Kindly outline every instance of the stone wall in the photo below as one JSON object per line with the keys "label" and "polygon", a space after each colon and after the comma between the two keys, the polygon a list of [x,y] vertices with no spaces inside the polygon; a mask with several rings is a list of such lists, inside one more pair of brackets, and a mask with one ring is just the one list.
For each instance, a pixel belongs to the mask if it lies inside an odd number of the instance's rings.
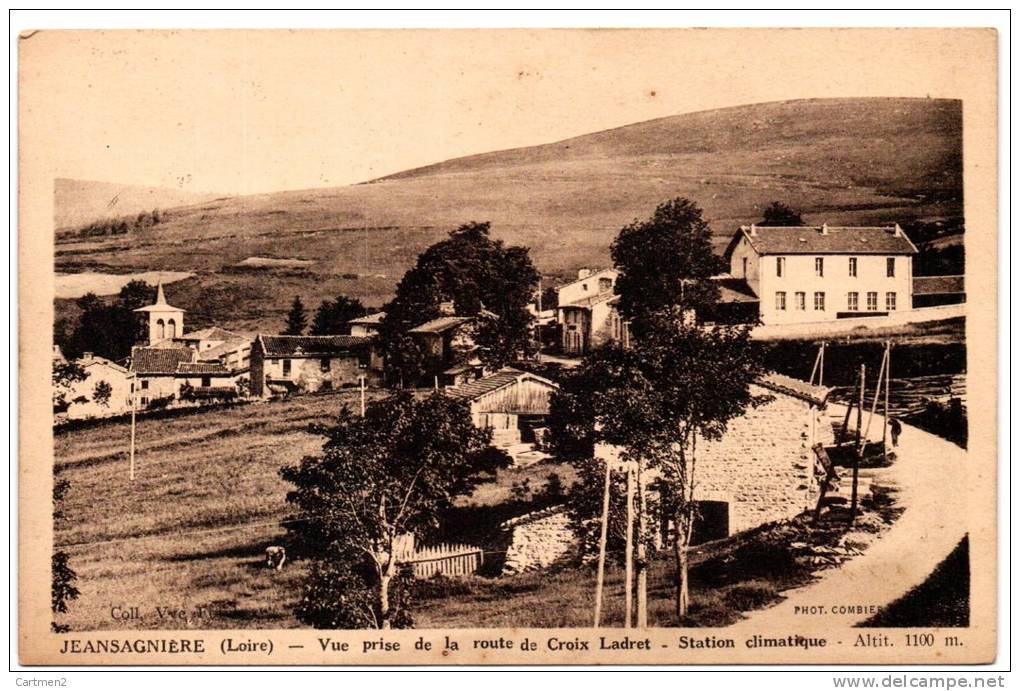
{"label": "stone wall", "polygon": [[557,506],[523,515],[507,522],[501,527],[512,531],[512,542],[507,552],[502,574],[504,576],[542,569],[570,560],[577,555],[579,541],[571,529],[569,518],[564,506]]}
{"label": "stone wall", "polygon": [[720,501],[729,503],[729,533],[733,533],[755,527],[767,522],[791,517],[812,507],[816,496],[811,445],[815,442],[831,443],[831,429],[817,411],[806,402],[795,397],[769,391],[756,386],[751,388],[754,395],[771,394],[774,400],[730,422],[726,434],[721,440],[710,442],[701,441],[697,450],[696,498],[701,501]]}

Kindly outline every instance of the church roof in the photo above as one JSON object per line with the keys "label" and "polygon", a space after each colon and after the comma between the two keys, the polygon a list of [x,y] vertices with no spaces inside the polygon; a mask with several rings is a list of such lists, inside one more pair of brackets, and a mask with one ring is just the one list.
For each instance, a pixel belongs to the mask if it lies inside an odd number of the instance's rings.
{"label": "church roof", "polygon": [[157,298],[154,304],[135,309],[134,312],[163,312],[170,311],[185,312],[184,309],[169,305],[166,300],[161,281],[157,286]]}
{"label": "church roof", "polygon": [[178,371],[178,365],[182,363],[190,363],[194,361],[195,351],[187,347],[134,347],[132,351],[130,368],[132,372],[149,375],[172,375]]}

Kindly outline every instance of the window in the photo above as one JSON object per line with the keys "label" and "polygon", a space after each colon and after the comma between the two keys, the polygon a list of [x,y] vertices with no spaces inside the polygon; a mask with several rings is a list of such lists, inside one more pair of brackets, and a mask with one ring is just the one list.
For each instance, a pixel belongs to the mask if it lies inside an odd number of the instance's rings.
{"label": "window", "polygon": [[817,277],[822,277],[824,274],[824,259],[821,257],[815,257],[815,273]]}
{"label": "window", "polygon": [[825,292],[814,292],[814,310],[819,311],[825,311]]}
{"label": "window", "polygon": [[606,292],[612,289],[613,286],[613,282],[611,278],[606,277],[599,279],[599,288],[600,292]]}
{"label": "window", "polygon": [[805,292],[795,292],[795,306],[797,310],[804,311],[806,308],[806,296]]}
{"label": "window", "polygon": [[279,363],[279,359],[271,359],[271,361],[270,361],[272,365],[278,365]]}
{"label": "window", "polygon": [[583,283],[582,286],[582,290],[586,292],[588,291],[588,285],[587,283]]}
{"label": "window", "polygon": [[867,311],[877,311],[878,307],[878,292],[867,292]]}
{"label": "window", "polygon": [[776,257],[776,277],[783,277],[785,272],[785,257]]}
{"label": "window", "polygon": [[141,383],[141,388],[144,390],[149,388],[149,381],[147,380],[142,380]]}
{"label": "window", "polygon": [[786,311],[786,292],[779,291],[775,293],[776,303],[776,311]]}
{"label": "window", "polygon": [[848,261],[848,275],[851,277],[857,277],[857,257],[850,257]]}
{"label": "window", "polygon": [[169,319],[167,323],[167,328],[166,333],[167,337],[172,339],[176,337],[176,323],[174,319]]}
{"label": "window", "polygon": [[207,388],[211,387],[211,377],[207,376],[203,376],[201,379],[201,386]]}
{"label": "window", "polygon": [[887,277],[895,277],[895,257],[888,257],[886,260],[886,271]]}
{"label": "window", "polygon": [[156,322],[156,327],[155,331],[158,339],[163,339],[165,336],[165,325],[163,319],[158,319]]}
{"label": "window", "polygon": [[886,311],[896,311],[896,292],[886,292]]}
{"label": "window", "polygon": [[330,358],[322,358],[320,361],[320,371],[325,373],[330,371]]}
{"label": "window", "polygon": [[283,376],[289,376],[291,373],[291,360],[287,359],[283,359]]}
{"label": "window", "polygon": [[858,296],[859,296],[858,292],[849,292],[847,295],[847,311],[858,311],[859,307]]}

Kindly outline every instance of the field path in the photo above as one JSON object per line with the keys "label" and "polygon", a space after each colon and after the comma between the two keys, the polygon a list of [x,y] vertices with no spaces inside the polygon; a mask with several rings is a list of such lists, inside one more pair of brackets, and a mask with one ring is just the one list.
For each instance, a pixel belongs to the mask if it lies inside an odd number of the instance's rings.
{"label": "field path", "polygon": [[[835,611],[833,607],[859,605],[888,605],[922,583],[949,554],[966,534],[966,451],[953,443],[904,423],[895,462],[881,473],[881,482],[898,488],[897,504],[905,510],[893,526],[861,555],[850,560],[840,567],[826,572],[814,583],[785,592],[786,599],[771,608],[752,613],[734,627],[752,626],[761,631],[789,629],[791,625],[821,625],[835,629],[859,623],[873,616],[874,612]],[[881,429],[882,419],[877,414],[871,430]],[[805,614],[807,607],[823,608],[818,614]]]}

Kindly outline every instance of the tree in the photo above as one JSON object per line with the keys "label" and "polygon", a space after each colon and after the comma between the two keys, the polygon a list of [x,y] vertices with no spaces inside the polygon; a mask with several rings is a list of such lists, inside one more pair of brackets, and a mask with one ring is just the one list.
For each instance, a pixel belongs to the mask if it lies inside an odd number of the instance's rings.
{"label": "tree", "polygon": [[763,218],[758,225],[765,226],[801,226],[805,225],[801,215],[788,206],[778,201],[774,201],[763,211]]}
{"label": "tree", "polygon": [[287,326],[285,331],[285,335],[297,336],[302,334],[307,324],[307,317],[305,308],[299,296],[296,296],[293,301],[287,317]]}
{"label": "tree", "polygon": [[452,231],[447,239],[434,244],[420,254],[414,267],[407,271],[398,285],[394,299],[384,308],[387,314],[381,325],[381,343],[389,365],[391,360],[409,360],[399,352],[407,345],[401,338],[412,328],[439,316],[441,302],[453,301],[458,316],[477,316],[485,310],[496,316],[478,326],[478,355],[488,366],[499,367],[533,352],[531,317],[526,308],[533,298],[539,277],[526,247],[508,246],[490,237],[490,224],[471,222]]}
{"label": "tree", "polygon": [[[654,317],[644,335],[629,350],[611,346],[589,354],[551,399],[550,431],[554,447],[584,467],[597,441],[622,447],[624,459],[637,462],[657,474],[666,492],[661,510],[673,520],[673,548],[677,565],[676,610],[678,617],[686,616],[688,601],[687,555],[696,511],[696,454],[698,441],[721,439],[729,421],[769,398],[751,393],[750,385],[764,372],[762,353],[745,326],[719,326],[709,329],[694,326],[676,313]],[[588,516],[594,508],[588,500]]]}
{"label": "tree", "polygon": [[292,524],[291,537],[296,551],[313,559],[303,598],[297,612],[300,619],[318,628],[382,628],[407,627],[412,624],[407,596],[407,574],[401,575],[396,552],[408,534],[421,538],[437,530],[441,512],[450,509],[456,497],[467,494],[499,468],[510,464],[508,455],[491,447],[491,431],[473,426],[467,404],[438,393],[418,400],[405,391],[369,405],[363,418],[344,408],[333,426],[315,429],[326,437],[322,455],[304,458],[298,466],[282,468],[281,476],[296,487],[286,499],[302,511],[303,521]]}
{"label": "tree", "polygon": [[88,375],[82,367],[75,363],[59,360],[55,360],[53,364],[52,379],[52,400],[54,415],[66,412],[72,404],[85,402],[89,399],[83,395],[73,396],[73,387],[76,383],[85,381]]}
{"label": "tree", "polygon": [[[79,596],[79,592],[75,585],[78,575],[70,568],[68,553],[58,550],[54,550],[51,559],[51,610],[53,614],[65,614],[68,610],[68,603]],[[53,491],[53,516],[54,524],[64,516],[59,506],[70,487],[69,481],[64,480],[54,482]],[[56,633],[62,633],[68,631],[68,626],[59,624],[53,621],[50,628]]]}
{"label": "tree", "polygon": [[112,392],[112,388],[110,384],[104,380],[100,380],[95,385],[93,389],[93,399],[96,403],[105,407],[108,407]]}
{"label": "tree", "polygon": [[719,290],[711,279],[721,268],[720,260],[713,254],[710,228],[702,217],[702,211],[692,200],[678,198],[660,205],[649,220],[634,222],[622,229],[611,246],[611,257],[620,273],[615,290],[620,294],[619,310],[624,318],[630,320],[633,334],[640,337],[655,314],[669,308],[679,307],[681,311],[692,310],[700,316],[712,309],[719,297]]}
{"label": "tree", "polygon": [[154,303],[156,288],[143,281],[133,280],[121,288],[117,297],[112,303],[108,303],[93,293],[89,293],[79,298],[76,302],[81,314],[77,326],[66,342],[65,354],[71,358],[77,358],[87,351],[114,360],[120,360],[130,355],[132,346],[144,338],[144,328],[134,309]]}
{"label": "tree", "polygon": [[348,332],[348,323],[352,320],[365,315],[367,311],[358,299],[340,295],[334,301],[326,300],[322,302],[316,311],[313,320],[310,335],[323,335],[344,334]]}

